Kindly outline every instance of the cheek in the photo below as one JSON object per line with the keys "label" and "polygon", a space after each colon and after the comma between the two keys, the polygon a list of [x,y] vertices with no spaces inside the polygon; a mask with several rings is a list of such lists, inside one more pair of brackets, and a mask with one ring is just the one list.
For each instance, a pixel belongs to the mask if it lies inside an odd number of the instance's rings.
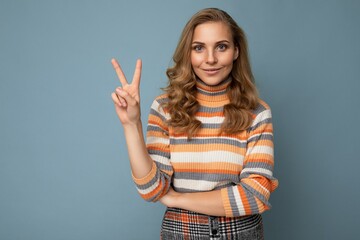
{"label": "cheek", "polygon": [[232,65],[234,60],[234,55],[232,54],[228,54],[223,56],[222,55],[221,62],[223,65]]}
{"label": "cheek", "polygon": [[202,59],[200,55],[191,55],[191,63],[193,67],[196,67],[200,65],[202,61]]}

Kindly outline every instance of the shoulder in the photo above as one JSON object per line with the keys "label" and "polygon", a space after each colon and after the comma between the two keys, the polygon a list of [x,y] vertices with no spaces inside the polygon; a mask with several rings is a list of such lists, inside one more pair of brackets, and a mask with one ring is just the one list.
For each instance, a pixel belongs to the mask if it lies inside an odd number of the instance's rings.
{"label": "shoulder", "polygon": [[270,108],[269,104],[264,101],[263,99],[259,99],[259,105],[260,105],[266,110],[270,109]]}
{"label": "shoulder", "polygon": [[150,111],[150,114],[156,115],[160,115],[159,114],[167,118],[168,116],[167,111],[164,110],[163,104],[169,101],[167,94],[162,94],[155,97],[155,98],[152,103]]}
{"label": "shoulder", "polygon": [[272,121],[272,115],[270,106],[263,100],[261,98],[258,103],[258,106],[252,111],[253,117],[253,119],[252,128],[260,123],[271,123]]}
{"label": "shoulder", "polygon": [[154,109],[159,109],[159,108],[163,109],[163,104],[168,102],[169,100],[168,96],[166,95],[168,94],[163,94],[156,96],[152,103],[151,108]]}
{"label": "shoulder", "polygon": [[265,111],[271,111],[270,107],[264,100],[260,99],[259,100],[257,107],[251,112],[255,115],[257,115]]}

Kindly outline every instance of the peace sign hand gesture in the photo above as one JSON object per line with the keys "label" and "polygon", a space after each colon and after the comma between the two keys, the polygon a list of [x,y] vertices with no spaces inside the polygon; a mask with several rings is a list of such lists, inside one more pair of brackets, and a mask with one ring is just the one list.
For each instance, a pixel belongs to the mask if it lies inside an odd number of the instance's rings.
{"label": "peace sign hand gesture", "polygon": [[122,87],[117,87],[111,95],[114,103],[116,112],[120,120],[123,125],[132,124],[137,124],[140,119],[140,93],[139,88],[141,75],[142,61],[139,59],[137,60],[132,82],[129,84],[119,64],[116,59],[112,59],[111,62],[121,83]]}

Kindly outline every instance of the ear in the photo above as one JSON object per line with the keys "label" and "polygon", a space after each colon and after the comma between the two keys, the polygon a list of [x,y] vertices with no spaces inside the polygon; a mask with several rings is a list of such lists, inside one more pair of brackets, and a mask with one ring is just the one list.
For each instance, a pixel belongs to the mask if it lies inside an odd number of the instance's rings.
{"label": "ear", "polygon": [[235,50],[233,61],[237,60],[237,59],[239,55],[239,49],[236,45]]}

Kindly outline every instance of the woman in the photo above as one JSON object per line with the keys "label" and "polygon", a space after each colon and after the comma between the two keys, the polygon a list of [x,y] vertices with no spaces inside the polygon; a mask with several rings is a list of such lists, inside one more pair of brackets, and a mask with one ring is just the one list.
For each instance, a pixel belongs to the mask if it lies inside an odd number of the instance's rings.
{"label": "woman", "polygon": [[169,81],[164,94],[156,98],[151,107],[147,130],[147,143],[144,142],[140,117],[140,106],[139,85],[141,73],[141,60],[138,60],[132,83],[128,83],[117,61],[113,58],[112,63],[123,87],[118,87],[112,95],[116,111],[124,129],[133,177],[140,195],[147,201],[159,201],[168,207],[164,217],[161,232],[162,239],[263,239],[263,230],[261,213],[270,208],[268,200],[271,192],[277,188],[279,182],[272,176],[273,164],[273,135],[270,107],[258,97],[248,57],[245,34],[232,18],[224,11],[212,8],[199,11],[191,18],[184,29],[173,57],[174,65],[167,70]]}

